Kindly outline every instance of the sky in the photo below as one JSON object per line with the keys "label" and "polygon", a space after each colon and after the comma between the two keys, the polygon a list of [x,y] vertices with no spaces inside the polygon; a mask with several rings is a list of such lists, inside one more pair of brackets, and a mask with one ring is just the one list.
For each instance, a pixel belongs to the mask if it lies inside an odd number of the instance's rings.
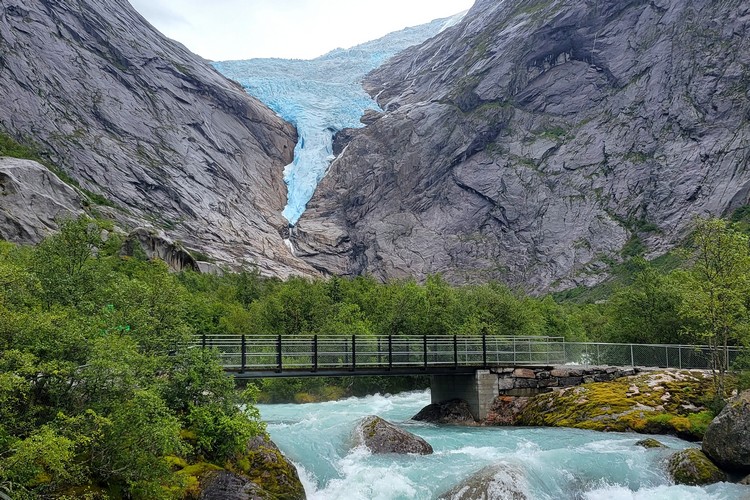
{"label": "sky", "polygon": [[336,48],[346,48],[378,38],[388,33],[459,13],[471,7],[475,0],[210,0],[130,0],[131,4],[153,25],[167,36],[180,42],[192,51],[210,60],[231,60],[261,57],[274,57],[307,59],[316,57]]}

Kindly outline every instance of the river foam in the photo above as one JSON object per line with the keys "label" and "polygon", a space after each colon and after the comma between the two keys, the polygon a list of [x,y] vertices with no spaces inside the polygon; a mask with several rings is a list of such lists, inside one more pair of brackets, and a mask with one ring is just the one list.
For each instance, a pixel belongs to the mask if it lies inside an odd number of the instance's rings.
{"label": "river foam", "polygon": [[[286,455],[298,465],[308,497],[312,500],[433,499],[485,467],[502,463],[523,472],[523,479],[514,484],[533,499],[547,500],[570,499],[583,500],[628,499],[638,500],[693,499],[721,499],[732,500],[750,497],[745,487],[724,483],[707,487],[672,486],[663,465],[671,452],[696,445],[668,436],[657,437],[672,450],[648,450],[634,445],[642,437],[635,434],[608,433],[558,428],[502,428],[438,426],[411,421],[410,417],[430,402],[429,392],[414,392],[392,396],[378,395],[325,403],[298,405],[259,405],[260,411],[274,440]],[[435,448],[435,454],[426,456],[374,455],[362,448],[352,448],[352,434],[359,419],[374,413],[426,439]]]}

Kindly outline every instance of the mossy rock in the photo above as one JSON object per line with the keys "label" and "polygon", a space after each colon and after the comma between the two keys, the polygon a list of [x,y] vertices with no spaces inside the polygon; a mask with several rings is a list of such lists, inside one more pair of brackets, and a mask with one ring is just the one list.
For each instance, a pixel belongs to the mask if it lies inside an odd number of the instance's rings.
{"label": "mossy rock", "polygon": [[518,417],[516,425],[568,427],[602,431],[613,431],[620,432],[633,431],[646,434],[672,434],[688,440],[699,441],[714,415],[704,407],[713,399],[712,380],[700,372],[676,371],[661,371],[641,374],[608,382],[595,382],[539,395],[531,399]]}
{"label": "mossy rock", "polygon": [[750,474],[750,391],[745,391],[737,397],[731,399],[709,426],[702,444],[703,451],[717,464],[727,470],[742,474]]}
{"label": "mossy rock", "polygon": [[182,459],[178,457],[167,457],[167,461],[173,469],[177,469],[176,476],[180,479],[181,487],[176,487],[172,489],[176,496],[181,496],[184,498],[198,498],[204,487],[204,482],[207,477],[213,473],[223,469],[213,464],[206,462],[200,462],[193,464],[188,464]]}
{"label": "mossy rock", "polygon": [[305,492],[297,471],[294,465],[286,459],[276,445],[272,442],[268,436],[262,435],[250,440],[245,453],[227,465],[226,469],[246,477],[279,500],[302,500],[306,498]]}
{"label": "mossy rock", "polygon": [[722,471],[702,452],[698,449],[691,448],[677,452],[669,459],[668,466],[668,470],[675,483],[692,486],[708,485],[727,480],[727,475]]}
{"label": "mossy rock", "polygon": [[668,448],[664,444],[657,440],[652,438],[648,438],[646,439],[640,440],[636,442],[636,446],[640,446],[647,449],[664,448]]}
{"label": "mossy rock", "polygon": [[355,445],[363,445],[375,454],[387,454],[391,453],[402,454],[416,454],[425,455],[434,453],[432,446],[420,437],[403,430],[379,417],[374,415],[363,418],[355,429],[354,436]]}
{"label": "mossy rock", "polygon": [[201,483],[202,489],[198,500],[275,500],[277,497],[264,490],[259,486],[245,477],[223,470],[219,471],[214,471],[204,476]]}

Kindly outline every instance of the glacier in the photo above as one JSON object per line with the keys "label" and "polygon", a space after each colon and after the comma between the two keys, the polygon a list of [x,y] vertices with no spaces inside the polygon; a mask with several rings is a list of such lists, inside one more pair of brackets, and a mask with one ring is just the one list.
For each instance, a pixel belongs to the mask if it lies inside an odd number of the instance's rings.
{"label": "glacier", "polygon": [[270,58],[214,62],[214,67],[225,76],[240,83],[249,94],[259,99],[284,119],[296,126],[299,138],[294,154],[294,161],[284,168],[284,178],[287,188],[287,204],[282,213],[291,227],[296,224],[334,157],[332,144],[334,135],[343,128],[358,128],[364,125],[359,121],[367,109],[380,110],[377,104],[363,89],[361,83],[365,75],[405,48],[421,43],[460,21],[464,17],[464,12],[454,16],[392,33],[382,38],[347,49],[337,49],[315,59],[303,60]]}

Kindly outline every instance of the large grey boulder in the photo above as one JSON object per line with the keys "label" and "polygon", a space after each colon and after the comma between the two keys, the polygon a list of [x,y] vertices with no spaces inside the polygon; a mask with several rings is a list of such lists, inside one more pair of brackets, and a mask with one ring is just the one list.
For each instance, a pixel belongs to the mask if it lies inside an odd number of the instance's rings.
{"label": "large grey boulder", "polygon": [[201,479],[201,492],[199,496],[199,500],[272,500],[276,498],[248,479],[225,470],[208,472]]}
{"label": "large grey boulder", "polygon": [[462,21],[419,46],[405,50],[366,78],[365,85],[386,113],[365,128],[356,131],[319,186],[297,228],[298,254],[317,268],[337,274],[370,273],[380,278],[417,277],[439,272],[451,282],[503,281],[537,291],[595,283],[605,278],[610,261],[619,259],[626,244],[631,252],[643,244],[649,257],[663,253],[685,237],[696,214],[723,215],[747,203],[750,192],[750,84],[750,4],[742,1],[624,0],[554,0],[545,2],[478,0]]}
{"label": "large grey boulder", "polygon": [[365,445],[372,453],[379,454],[391,453],[406,454],[418,454],[425,455],[433,453],[433,447],[422,438],[399,428],[377,416],[369,416],[360,421],[355,430],[354,439],[356,445]]}
{"label": "large grey boulder", "polygon": [[469,425],[476,425],[476,422],[466,401],[459,399],[454,399],[448,401],[437,403],[433,403],[425,407],[412,417],[412,420],[428,422],[438,424]]}
{"label": "large grey boulder", "polygon": [[707,485],[727,480],[727,475],[716,466],[704,453],[697,449],[693,448],[677,452],[671,456],[668,462],[668,472],[676,484],[680,484],[693,486],[700,485]]}
{"label": "large grey boulder", "polygon": [[[100,205],[97,209],[127,228],[150,225],[190,249],[197,249],[221,262],[256,263],[263,273],[284,277],[294,274],[316,274],[315,270],[293,256],[280,234],[287,223],[280,214],[287,200],[282,168],[291,162],[297,138],[295,128],[215,70],[206,61],[158,32],[131,7],[127,0],[3,0],[0,15],[0,131],[38,149],[40,156],[78,181],[83,188],[106,197],[120,209]],[[45,232],[48,228],[41,224],[36,232]]]}
{"label": "large grey boulder", "polygon": [[702,446],[703,452],[707,455],[718,465],[724,469],[744,473],[750,473],[750,391],[745,391],[735,398],[731,399],[720,413],[709,425],[704,435]]}
{"label": "large grey boulder", "polygon": [[522,470],[515,466],[507,464],[497,464],[483,469],[440,496],[438,500],[527,500],[531,498],[528,493],[528,484]]}
{"label": "large grey boulder", "polygon": [[77,216],[82,213],[82,199],[77,191],[60,180],[57,176],[42,165],[34,161],[4,157],[0,157],[0,239],[21,243],[37,243],[58,228],[57,222],[60,218]]}

